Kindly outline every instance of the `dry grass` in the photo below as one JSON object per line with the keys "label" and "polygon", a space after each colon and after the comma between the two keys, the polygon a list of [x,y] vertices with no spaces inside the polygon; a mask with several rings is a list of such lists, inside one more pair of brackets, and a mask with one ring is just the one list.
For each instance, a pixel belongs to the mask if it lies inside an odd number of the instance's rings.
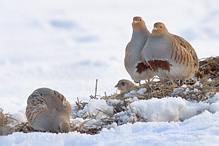
{"label": "dry grass", "polygon": [[[113,123],[120,125],[127,123],[133,123],[141,121],[142,122],[147,122],[147,119],[145,119],[138,114],[133,112],[129,99],[136,97],[141,100],[147,100],[153,98],[161,98],[169,96],[180,97],[190,101],[204,101],[208,99],[213,97],[218,92],[219,76],[219,57],[209,57],[211,58],[201,59],[199,63],[200,63],[199,73],[196,75],[196,79],[192,80],[186,81],[184,86],[178,85],[180,81],[176,81],[174,85],[171,82],[167,81],[163,83],[159,81],[157,82],[154,81],[150,83],[143,84],[140,88],[146,88],[147,90],[144,94],[134,93],[132,96],[129,92],[129,96],[124,96],[125,94],[115,94],[107,96],[107,95],[99,98],[105,100],[109,106],[113,106],[114,110],[113,115],[101,111],[108,117],[100,120],[96,120],[101,124],[97,125],[88,126],[87,127],[85,123],[90,120],[88,120],[83,123],[78,127],[74,125],[72,129],[73,131],[77,131],[81,133],[95,134],[101,131],[101,129]],[[87,102],[83,102],[78,100],[76,103],[78,111],[82,110],[86,106]],[[80,117],[80,116],[75,115],[74,118],[95,119],[95,115],[90,115],[90,113],[86,113],[86,115]],[[119,114],[122,112],[130,118],[126,121],[124,121]],[[121,100],[117,103],[110,103],[110,100],[115,100]],[[91,96],[91,99],[97,99],[93,96]],[[126,109],[129,108],[130,110]]]}
{"label": "dry grass", "polygon": [[[148,121],[142,117],[137,113],[135,113],[130,105],[132,98],[136,97],[141,100],[147,100],[153,98],[162,98],[168,96],[182,97],[183,98],[190,101],[203,101],[213,97],[219,90],[219,57],[209,57],[211,58],[201,59],[199,63],[200,64],[199,73],[196,74],[196,80],[190,80],[186,82],[184,86],[178,85],[178,80],[173,84],[168,81],[161,83],[160,81],[143,84],[140,88],[146,88],[147,90],[144,94],[134,93],[132,96],[129,92],[129,98],[123,94],[114,94],[107,96],[105,92],[105,96],[98,98],[105,100],[108,105],[114,108],[113,114],[106,111],[102,111],[101,109],[97,109],[98,113],[94,114],[86,112],[82,115],[77,114],[89,103],[81,101],[78,98],[75,104],[74,111],[71,118],[73,119],[78,118],[82,121],[73,121],[70,126],[71,130],[69,131],[76,131],[81,133],[92,134],[96,134],[100,132],[104,128],[109,128],[116,124],[117,126],[127,123],[144,122]],[[12,129],[9,125],[15,122],[15,119],[10,118],[9,114],[3,114],[3,111],[0,110],[0,135],[6,135],[11,133],[15,131],[18,132],[24,132],[24,133],[36,131],[27,123],[18,124]],[[96,94],[97,92],[97,86],[98,80],[96,80],[95,91],[94,96],[90,96],[91,99],[98,99]],[[106,118],[97,119],[98,114],[104,114]],[[114,99],[121,102],[110,102]],[[93,120],[94,120],[93,124],[87,124]],[[127,116],[126,120],[124,120],[123,116]]]}
{"label": "dry grass", "polygon": [[[196,80],[190,80],[185,82],[185,86],[181,87],[179,84],[179,81],[176,81],[175,84],[170,83],[172,82],[167,81],[163,83],[159,81],[157,82],[154,81],[149,84],[149,83],[144,84],[143,83],[142,88],[146,88],[148,90],[143,94],[136,94],[138,93],[133,94],[133,97],[138,96],[136,97],[142,100],[146,100],[152,98],[162,98],[168,96],[179,96],[185,99],[193,101],[195,100],[198,101],[203,101],[208,99],[212,97],[217,93],[215,92],[219,92],[219,57],[209,57],[211,58],[201,59],[200,64],[199,73],[196,74]],[[114,95],[102,97],[102,99],[120,99],[122,100],[131,97],[124,97],[124,94],[112,94]]]}
{"label": "dry grass", "polygon": [[19,122],[17,120],[9,116],[11,115],[7,113],[3,113],[3,109],[0,108],[0,135],[7,135],[13,133],[14,131],[13,125],[15,125]]}

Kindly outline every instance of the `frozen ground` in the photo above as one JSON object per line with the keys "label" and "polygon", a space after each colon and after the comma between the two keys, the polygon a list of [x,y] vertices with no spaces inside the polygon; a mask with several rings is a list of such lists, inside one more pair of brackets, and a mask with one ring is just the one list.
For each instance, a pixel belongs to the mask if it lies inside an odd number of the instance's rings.
{"label": "frozen ground", "polygon": [[[178,1],[168,0],[149,1],[141,0],[137,1],[117,0],[105,1],[97,0],[89,1],[55,0],[39,1],[35,0],[29,1],[21,0],[17,1],[7,0],[2,0],[0,3],[0,36],[0,108],[4,108],[4,112],[16,113],[19,112],[24,113],[26,104],[27,97],[37,88],[42,87],[48,87],[56,90],[62,93],[73,104],[78,96],[82,100],[89,100],[89,96],[94,94],[95,80],[99,78],[98,87],[98,94],[111,94],[117,90],[114,87],[118,80],[123,78],[130,79],[124,67],[123,62],[125,47],[131,37],[131,24],[133,16],[142,16],[146,23],[149,30],[151,30],[154,22],[161,21],[165,23],[170,32],[177,34],[182,36],[190,42],[196,50],[199,58],[203,58],[211,56],[218,56],[219,34],[219,9],[217,0],[190,0]],[[207,111],[199,115],[191,118],[183,122],[157,122],[129,124],[110,130],[103,130],[100,134],[93,136],[76,133],[60,134],[31,133],[29,134],[17,133],[4,137],[0,137],[0,142],[6,145],[20,144],[21,145],[41,144],[64,145],[101,145],[105,143],[107,145],[128,145],[153,145],[157,144],[166,145],[172,144],[185,145],[183,144],[216,145],[219,141],[219,117],[218,112],[213,114]],[[57,142],[51,143],[52,139]]]}

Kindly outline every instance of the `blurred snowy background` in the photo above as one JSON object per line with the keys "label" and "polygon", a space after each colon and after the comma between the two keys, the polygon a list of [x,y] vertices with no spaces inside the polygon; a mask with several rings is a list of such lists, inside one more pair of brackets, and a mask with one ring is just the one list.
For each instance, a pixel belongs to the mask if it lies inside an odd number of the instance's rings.
{"label": "blurred snowy background", "polygon": [[125,69],[123,63],[125,48],[131,37],[132,31],[131,23],[134,16],[140,16],[144,19],[149,30],[151,31],[154,23],[158,21],[164,22],[170,32],[181,36],[188,40],[196,50],[199,58],[203,58],[211,56],[217,56],[219,53],[218,44],[219,46],[219,1],[215,0],[187,0],[179,1],[169,0],[165,1],[161,0],[156,1],[134,0],[123,0],[119,1],[115,0],[107,1],[96,0],[88,1],[83,0],[79,1],[71,0],[47,0],[43,1],[33,0],[29,1],[25,0],[19,0],[15,1],[9,0],[0,0],[0,7],[0,95],[0,106],[4,111],[13,113],[19,111],[24,113],[27,98],[34,90],[40,87],[46,87],[54,89],[60,92],[73,104],[77,97],[82,100],[88,100],[90,95],[94,95],[95,80],[99,78],[98,87],[98,95],[104,95],[104,91],[108,95],[116,92],[115,86],[118,80],[123,78],[127,79],[131,79]]}

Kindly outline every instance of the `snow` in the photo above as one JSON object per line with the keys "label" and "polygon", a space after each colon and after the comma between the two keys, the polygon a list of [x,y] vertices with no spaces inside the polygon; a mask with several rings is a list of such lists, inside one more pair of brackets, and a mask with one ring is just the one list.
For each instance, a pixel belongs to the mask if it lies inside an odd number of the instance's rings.
{"label": "snow", "polygon": [[25,113],[20,112],[16,112],[18,113],[11,114],[10,116],[15,119],[18,120],[18,123],[26,122],[27,120],[25,115],[23,114]]}
{"label": "snow", "polygon": [[154,99],[144,101],[140,101],[132,103],[131,106],[135,113],[137,113],[142,117],[148,121],[151,122],[158,122],[165,121],[163,122],[170,121],[178,121],[179,117],[179,112],[185,105],[185,104],[180,97],[179,99],[176,98],[170,98],[158,99],[154,98]]}
{"label": "snow", "polygon": [[209,110],[210,112],[214,113],[219,111],[219,101],[216,102],[211,104]]}
{"label": "snow", "polygon": [[193,85],[196,86],[200,86],[200,82],[198,81]]}
{"label": "snow", "polygon": [[146,88],[142,88],[138,90],[137,93],[142,94],[143,94],[148,90]]}
{"label": "snow", "polygon": [[[104,115],[103,112],[109,112],[107,113],[112,114],[113,114],[113,108],[107,105],[105,100],[99,100],[91,99],[88,103],[84,108],[84,109],[78,114],[83,115],[87,112],[89,112],[93,115],[96,115],[96,119],[99,119],[104,118]],[[99,110],[104,111],[102,112],[99,111]]]}
{"label": "snow", "polygon": [[[21,122],[26,121],[24,114],[28,96],[36,89],[42,87],[46,87],[57,90],[65,96],[73,106],[78,96],[80,100],[89,102],[83,112],[91,112],[95,115],[98,109],[112,112],[112,107],[108,105],[102,100],[89,100],[89,95],[94,95],[95,85],[95,80],[98,79],[98,95],[103,96],[105,91],[108,96],[116,91],[114,87],[118,80],[125,78],[131,80],[124,67],[123,63],[125,47],[131,37],[131,21],[134,16],[142,16],[149,30],[151,30],[155,22],[159,21],[164,22],[170,32],[182,36],[189,41],[196,50],[199,58],[205,58],[211,56],[218,56],[218,52],[219,27],[214,26],[219,22],[219,1],[215,0],[189,0],[179,1],[165,0],[151,1],[113,0],[103,1],[99,0],[87,1],[53,0],[39,1],[35,0],[29,1],[21,0],[17,1],[7,0],[0,1],[0,72],[0,107],[6,113],[10,113]],[[219,94],[217,93],[214,98],[205,102],[193,103],[180,98],[167,97],[163,99],[153,99],[146,101],[140,101],[136,98],[130,99],[132,109],[150,122],[140,122],[118,126],[113,123],[110,129],[103,129],[98,135],[88,135],[75,132],[71,132],[67,134],[58,134],[34,132],[35,133],[21,133],[17,132],[7,136],[0,136],[0,145],[95,145],[218,145],[219,141]],[[182,88],[186,88],[185,94],[190,91],[187,87],[183,86],[175,90],[176,95]],[[129,120],[125,113],[119,113],[124,119]],[[106,116],[103,114],[98,114],[99,118]],[[115,104],[119,101],[114,100],[111,104]],[[90,121],[87,124],[95,123],[97,121]],[[137,93],[145,92],[143,89]],[[134,90],[131,94],[137,94]],[[81,119],[76,119],[79,123]]]}

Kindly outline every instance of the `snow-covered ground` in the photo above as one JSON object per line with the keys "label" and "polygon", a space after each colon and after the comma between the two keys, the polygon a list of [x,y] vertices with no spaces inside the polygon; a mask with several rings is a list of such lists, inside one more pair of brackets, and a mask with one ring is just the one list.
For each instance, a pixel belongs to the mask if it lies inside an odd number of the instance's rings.
{"label": "snow-covered ground", "polygon": [[173,145],[191,145],[214,146],[218,145],[219,139],[219,129],[218,125],[219,117],[219,111],[213,115],[206,111],[200,115],[189,119],[184,122],[173,122],[169,123],[165,122],[154,122],[129,124],[123,125],[114,129],[106,130],[108,129],[103,129],[100,134],[94,135],[87,135],[74,132],[66,134],[37,133],[30,133],[26,134],[22,133],[14,133],[8,136],[0,137],[1,143],[2,146],[15,145],[46,145],[61,146],[59,145],[75,146],[73,145],[82,146],[92,145],[99,146],[112,146],[110,145],[119,146],[126,146],[157,145],[164,145],[168,146]]}
{"label": "snow-covered ground", "polygon": [[[181,1],[167,0],[148,1],[142,0],[109,0],[105,1],[97,0],[88,1],[83,0],[79,1],[69,0],[48,0],[42,1],[34,0],[30,1],[20,0],[16,1],[8,0],[2,0],[0,3],[0,36],[0,106],[4,111],[14,114],[25,112],[26,101],[29,95],[37,88],[42,87],[46,87],[54,89],[61,93],[73,104],[78,96],[80,100],[89,100],[89,96],[94,94],[95,80],[99,78],[98,87],[98,95],[104,95],[104,91],[108,95],[116,92],[115,86],[118,80],[123,78],[130,79],[129,75],[125,70],[123,63],[125,47],[131,37],[132,31],[131,24],[133,16],[141,16],[145,21],[149,30],[151,30],[154,23],[158,21],[164,22],[170,32],[182,36],[190,42],[196,50],[199,58],[205,58],[211,56],[218,56],[219,52],[218,48],[219,42],[219,28],[217,25],[219,22],[219,1],[215,0],[185,0]],[[183,122],[155,122],[128,124],[109,130],[104,130],[99,134],[93,136],[81,134],[74,132],[68,134],[34,133],[14,133],[8,136],[0,137],[0,145],[51,145],[160,145],[195,145],[217,145],[219,142],[219,116],[218,112],[214,113],[207,110],[201,114],[188,119]],[[152,110],[150,106],[144,107],[144,103],[134,103],[135,104],[141,104],[144,109]],[[218,104],[216,102],[213,109],[217,111]],[[158,101],[153,101],[158,105],[163,105]],[[200,104],[200,108],[204,105]]]}

